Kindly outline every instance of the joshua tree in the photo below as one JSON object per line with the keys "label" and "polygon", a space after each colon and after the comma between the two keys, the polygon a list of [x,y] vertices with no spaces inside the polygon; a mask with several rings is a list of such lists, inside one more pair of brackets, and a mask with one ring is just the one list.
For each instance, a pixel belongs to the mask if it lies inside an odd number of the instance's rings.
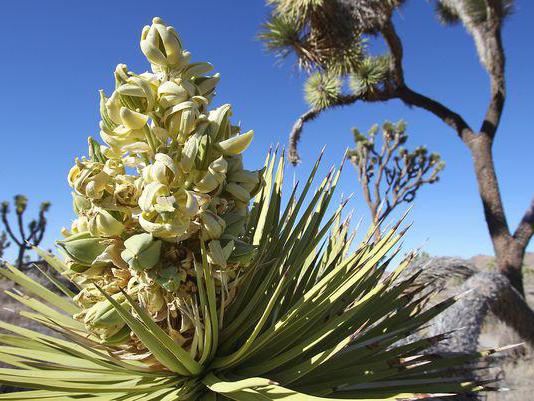
{"label": "joshua tree", "polygon": [[[361,184],[364,198],[369,208],[374,225],[379,225],[399,204],[412,202],[421,186],[439,181],[439,173],[445,165],[438,153],[429,153],[424,146],[419,146],[413,151],[409,151],[402,146],[407,141],[406,124],[400,120],[396,125],[386,121],[382,126],[382,140],[380,145],[376,137],[379,130],[377,125],[373,126],[366,135],[361,134],[356,128],[352,129],[356,146],[348,152],[348,158],[358,172],[358,179]],[[376,230],[375,235],[378,240],[381,236],[381,230]]]}
{"label": "joshua tree", "polygon": [[0,237],[0,258],[2,258],[4,253],[5,249],[9,247],[10,243],[8,240],[7,235],[5,232],[1,232]]}
{"label": "joshua tree", "polygon": [[[290,134],[290,156],[293,163],[298,161],[297,146],[304,123],[315,118],[327,109],[361,102],[381,102],[399,98],[408,106],[422,109],[436,116],[451,128],[470,151],[486,221],[499,269],[520,293],[524,294],[521,269],[525,250],[534,232],[534,199],[516,229],[512,230],[508,223],[501,196],[493,158],[493,144],[500,122],[506,97],[505,56],[501,36],[503,21],[512,12],[513,0],[441,0],[435,2],[437,14],[444,24],[461,22],[475,42],[478,58],[488,75],[491,89],[484,117],[477,128],[472,126],[457,112],[429,96],[416,91],[406,82],[403,67],[403,43],[396,30],[392,17],[393,12],[404,1],[354,0],[303,0],[299,1],[273,0],[273,15],[261,36],[268,48],[283,57],[294,51],[302,67],[318,70],[310,79],[330,83],[317,85],[314,95],[308,95],[308,99],[315,99],[310,109],[297,119]],[[376,35],[384,40],[389,50],[388,54],[377,57],[367,55],[361,36]],[[334,80],[349,79],[351,92],[345,93],[341,84],[331,85]],[[339,54],[347,57],[321,57],[327,48],[329,54]],[[313,85],[311,80],[307,87],[309,92]],[[355,40],[346,40],[349,36]]]}
{"label": "joshua tree", "polygon": [[27,231],[24,222],[24,214],[27,208],[28,200],[26,196],[17,194],[14,198],[14,202],[18,235],[12,227],[8,217],[10,211],[9,206],[9,202],[5,201],[1,204],[0,212],[1,218],[10,239],[17,245],[19,249],[16,263],[17,267],[21,268],[25,261],[25,255],[26,251],[31,249],[31,245],[39,245],[43,238],[46,229],[47,221],[45,214],[47,213],[50,207],[50,202],[42,202],[39,209],[39,213],[37,219],[33,219],[27,226]]}

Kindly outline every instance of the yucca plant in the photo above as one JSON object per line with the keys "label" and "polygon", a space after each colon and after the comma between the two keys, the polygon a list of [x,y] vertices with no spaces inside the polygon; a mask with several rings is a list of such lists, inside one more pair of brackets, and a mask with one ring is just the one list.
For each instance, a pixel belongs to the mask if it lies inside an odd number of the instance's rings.
{"label": "yucca plant", "polygon": [[45,260],[73,284],[74,292],[52,276],[48,277],[59,291],[53,292],[10,265],[0,272],[19,286],[8,294],[21,303],[20,314],[58,333],[57,337],[0,322],[1,361],[13,367],[0,369],[0,383],[29,390],[1,395],[2,400],[148,401],[153,400],[405,400],[488,389],[487,385],[468,379],[453,369],[493,353],[494,349],[472,355],[446,356],[424,352],[447,335],[408,340],[435,316],[454,302],[452,298],[427,308],[424,285],[414,284],[417,273],[400,280],[400,273],[410,264],[410,257],[391,273],[388,269],[404,231],[398,232],[399,223],[374,242],[372,229],[360,244],[354,247],[348,221],[341,221],[343,205],[330,212],[329,206],[342,169],[334,170],[310,193],[319,160],[299,194],[295,186],[285,207],[282,203],[284,155],[268,154],[263,171],[244,171],[240,154],[249,144],[253,133],[242,134],[229,122],[230,106],[207,110],[219,76],[205,76],[211,67],[206,63],[191,63],[175,31],[157,18],[142,32],[141,47],[152,66],[152,73],[135,74],[120,64],[115,73],[116,89],[109,98],[101,93],[101,135],[105,145],[89,139],[89,158],[78,159],[69,174],[77,218],[58,245],[65,257],[61,259],[36,249]]}

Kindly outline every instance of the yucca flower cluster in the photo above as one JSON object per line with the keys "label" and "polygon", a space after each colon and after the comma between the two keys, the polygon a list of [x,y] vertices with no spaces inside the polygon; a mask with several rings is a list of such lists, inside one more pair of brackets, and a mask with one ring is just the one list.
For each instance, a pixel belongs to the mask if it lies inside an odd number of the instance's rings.
{"label": "yucca flower cluster", "polygon": [[58,245],[66,257],[62,260],[35,247],[35,251],[71,285],[47,273],[53,291],[8,263],[0,269],[0,274],[17,285],[15,290],[5,292],[21,304],[20,315],[54,331],[56,336],[0,321],[0,360],[12,367],[0,369],[0,383],[27,390],[0,395],[0,400],[39,401],[244,401],[409,400],[492,389],[487,384],[456,368],[496,352],[492,349],[470,355],[434,355],[430,349],[448,334],[426,338],[420,331],[438,314],[456,301],[455,297],[429,307],[427,285],[416,280],[421,271],[409,272],[410,256],[395,269],[389,269],[396,252],[390,254],[404,235],[397,223],[376,241],[373,226],[356,245],[349,219],[342,219],[343,205],[330,207],[342,169],[333,169],[312,192],[319,159],[299,191],[296,184],[283,205],[285,154],[269,153],[262,171],[244,171],[241,156],[253,137],[229,123],[230,106],[208,110],[218,76],[205,76],[211,65],[190,62],[174,30],[156,18],[143,32],[140,46],[152,66],[152,73],[134,74],[121,64],[116,71],[116,90],[109,97],[101,93],[101,137],[105,144],[89,139],[89,157],[77,160],[69,175],[77,218]]}
{"label": "yucca flower cluster", "polygon": [[220,75],[206,76],[212,67],[209,63],[191,62],[190,52],[185,51],[174,29],[156,17],[151,25],[144,28],[141,40],[141,49],[152,66],[152,72],[133,73],[122,63],[115,70],[116,88],[110,97],[100,92],[100,135],[105,145],[89,138],[89,157],[77,159],[67,178],[73,190],[74,210],[77,216],[60,245],[73,278],[83,288],[75,298],[82,311],[76,315],[99,340],[108,344],[124,344],[132,339],[131,330],[96,286],[101,288],[119,302],[124,303],[123,289],[145,309],[156,322],[164,322],[165,331],[196,355],[200,346],[196,335],[202,320],[196,298],[197,289],[193,264],[200,257],[201,243],[205,244],[216,285],[216,295],[223,306],[231,300],[238,280],[254,253],[254,247],[240,240],[250,199],[260,188],[261,172],[243,170],[241,153],[250,145],[254,132],[240,133],[240,128],[230,123],[231,107],[227,104],[210,111],[209,107]]}

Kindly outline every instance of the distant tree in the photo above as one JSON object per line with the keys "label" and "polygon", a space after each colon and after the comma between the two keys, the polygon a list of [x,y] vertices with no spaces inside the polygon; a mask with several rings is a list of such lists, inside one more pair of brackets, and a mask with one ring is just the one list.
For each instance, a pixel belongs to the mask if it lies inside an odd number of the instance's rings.
{"label": "distant tree", "polygon": [[[439,180],[439,173],[444,167],[444,163],[438,153],[429,153],[425,147],[421,146],[410,152],[403,146],[408,138],[406,131],[406,125],[402,120],[396,124],[387,122],[382,125],[382,136],[377,135],[380,128],[375,124],[365,135],[354,127],[353,132],[356,146],[348,151],[348,158],[357,171],[360,184],[374,224],[379,226],[396,207],[404,203],[409,203],[413,201],[418,191],[423,185],[435,183]],[[376,238],[380,238],[381,230],[375,230]]]}
{"label": "distant tree", "polygon": [[25,262],[26,251],[30,250],[32,245],[38,246],[43,239],[47,224],[47,220],[45,215],[49,210],[50,206],[50,202],[42,202],[39,209],[39,213],[37,218],[31,220],[29,224],[25,227],[24,220],[24,214],[27,208],[28,200],[26,196],[17,194],[14,198],[14,204],[17,229],[13,229],[9,219],[10,208],[9,202],[3,201],[0,208],[0,216],[9,237],[19,249],[16,264],[18,268],[21,268]]}
{"label": "distant tree", "polygon": [[[0,258],[3,258],[4,253],[5,249],[9,247],[10,243],[8,240],[7,235],[5,232],[1,232],[0,235]],[[0,264],[2,263],[0,260]]]}
{"label": "distant tree", "polygon": [[[470,151],[488,229],[495,253],[498,268],[519,292],[524,295],[522,265],[526,248],[534,232],[534,200],[530,204],[516,229],[512,230],[508,223],[501,196],[493,158],[493,144],[500,122],[506,97],[505,58],[501,35],[504,20],[512,13],[513,0],[437,0],[433,2],[440,21],[445,24],[461,23],[474,40],[478,57],[489,77],[490,93],[484,117],[478,128],[474,128],[457,112],[429,96],[413,90],[406,81],[403,66],[403,43],[396,30],[391,14],[405,2],[400,0],[269,0],[274,7],[271,20],[266,24],[261,35],[268,49],[283,57],[294,54],[303,68],[313,73],[306,87],[311,108],[296,121],[290,134],[290,157],[293,163],[298,162],[297,146],[304,124],[320,115],[325,110],[358,102],[382,102],[398,98],[408,106],[422,109],[436,116],[452,129]],[[383,39],[389,51],[381,56],[370,55],[366,50],[366,38],[369,34]],[[349,80],[350,92],[344,90],[343,80]]]}

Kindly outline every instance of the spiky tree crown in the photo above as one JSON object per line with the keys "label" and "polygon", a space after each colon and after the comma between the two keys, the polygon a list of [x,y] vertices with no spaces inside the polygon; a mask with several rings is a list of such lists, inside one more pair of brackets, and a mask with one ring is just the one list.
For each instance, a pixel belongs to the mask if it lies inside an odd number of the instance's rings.
{"label": "spiky tree crown", "polygon": [[[271,18],[264,26],[259,36],[268,50],[283,58],[294,54],[300,67],[310,73],[305,88],[305,98],[311,107],[319,110],[342,102],[349,96],[365,99],[375,99],[376,89],[393,88],[398,84],[392,78],[392,67],[389,53],[376,57],[368,53],[366,38],[387,32],[391,28],[394,11],[406,2],[402,0],[298,0],[270,0],[266,2],[273,6]],[[499,0],[489,3],[483,0],[435,0],[436,13],[441,22],[447,24],[462,23],[475,39],[480,60],[486,69],[491,70],[491,60],[486,53],[485,32],[489,30],[491,24],[499,24],[513,12],[514,0]],[[316,85],[319,80],[331,83],[333,79],[342,80],[337,87],[341,87],[347,77],[351,94],[341,90],[324,90],[324,85]],[[317,74],[325,75],[321,79]]]}
{"label": "spiky tree crown", "polygon": [[[10,265],[0,273],[20,286],[20,291],[7,293],[27,308],[19,313],[63,335],[63,339],[0,322],[7,334],[0,334],[0,358],[14,368],[0,369],[0,383],[34,390],[2,395],[5,400],[151,401],[198,400],[392,400],[421,398],[436,394],[479,391],[488,388],[449,369],[494,352],[452,357],[421,353],[446,335],[412,341],[407,339],[455,300],[450,299],[425,310],[424,285],[412,285],[418,273],[403,281],[397,278],[410,262],[407,258],[392,274],[385,272],[395,254],[387,255],[405,233],[397,233],[398,224],[375,243],[370,231],[359,246],[350,247],[355,234],[349,232],[349,222],[340,220],[343,205],[333,212],[328,209],[342,169],[332,171],[313,194],[309,194],[319,162],[314,167],[300,194],[293,190],[285,207],[281,206],[285,156],[268,155],[263,173],[243,171],[239,155],[250,142],[250,134],[237,135],[238,130],[229,123],[227,105],[209,113],[207,109],[217,77],[206,77],[207,64],[191,64],[174,30],[157,18],[142,33],[141,48],[152,65],[152,73],[134,74],[121,65],[116,72],[117,88],[111,97],[101,96],[102,136],[107,146],[90,139],[90,158],[78,160],[69,175],[78,217],[60,246],[68,257],[63,261],[36,248],[51,266],[73,282],[75,292],[50,275],[50,280],[63,295],[56,294]],[[249,208],[248,199],[259,190]]]}
{"label": "spiky tree crown", "polygon": [[275,0],[270,2],[274,7],[272,18],[265,25],[260,37],[265,43],[268,49],[283,57],[287,56],[291,51],[295,51],[300,66],[308,70],[317,68],[330,70],[342,73],[354,70],[357,66],[362,56],[363,49],[360,37],[361,32],[347,16],[347,10],[345,6],[336,1],[310,0],[289,1]]}
{"label": "spiky tree crown", "polygon": [[[294,53],[300,66],[310,74],[305,85],[305,98],[309,105],[315,109],[323,109],[339,102],[341,98],[349,96],[373,96],[376,89],[386,85],[390,78],[390,61],[387,55],[375,57],[368,54],[366,36],[377,34],[388,24],[395,9],[403,4],[402,0],[381,1],[373,0],[337,0],[333,1],[313,0],[292,1],[275,0],[267,2],[273,6],[272,17],[265,25],[259,36],[268,50],[283,58]],[[343,89],[347,77],[352,94],[347,94]]]}
{"label": "spiky tree crown", "polygon": [[265,25],[260,37],[264,42],[267,48],[283,58],[294,51],[300,66],[308,70],[314,69],[325,70],[339,74],[344,74],[357,71],[362,61],[365,57],[365,42],[362,35],[367,34],[375,35],[388,22],[394,9],[404,2],[400,0],[337,0],[333,1],[317,0],[301,0],[297,1],[271,0],[269,4],[273,5],[273,10],[271,18]]}

